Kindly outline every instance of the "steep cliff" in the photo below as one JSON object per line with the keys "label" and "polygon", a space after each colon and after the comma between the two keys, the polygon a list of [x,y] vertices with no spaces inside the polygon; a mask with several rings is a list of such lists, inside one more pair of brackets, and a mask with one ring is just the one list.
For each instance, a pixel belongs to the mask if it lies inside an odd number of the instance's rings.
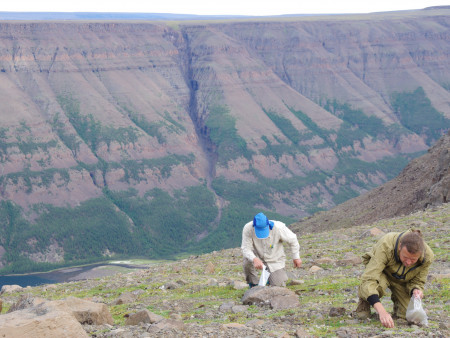
{"label": "steep cliff", "polygon": [[237,245],[241,227],[258,209],[288,223],[321,210],[325,210],[371,189],[394,177],[411,159],[421,154],[450,127],[449,9],[440,9],[388,15],[345,16],[256,21],[166,22],[0,22],[0,29],[0,165],[1,233],[0,249],[3,265],[20,259],[25,267],[29,261],[73,261],[118,254],[160,256],[186,251],[205,251]]}

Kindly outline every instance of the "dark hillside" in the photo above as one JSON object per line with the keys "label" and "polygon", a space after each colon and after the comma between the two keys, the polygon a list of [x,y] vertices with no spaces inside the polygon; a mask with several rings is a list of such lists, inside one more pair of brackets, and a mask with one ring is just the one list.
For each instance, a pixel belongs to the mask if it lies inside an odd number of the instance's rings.
{"label": "dark hillside", "polygon": [[450,133],[446,134],[424,155],[410,162],[396,178],[356,198],[350,200],[328,211],[318,213],[311,217],[296,223],[292,224],[292,228],[302,233],[307,232],[314,232],[353,226],[363,224],[369,224],[375,221],[407,214],[430,207],[450,202]]}

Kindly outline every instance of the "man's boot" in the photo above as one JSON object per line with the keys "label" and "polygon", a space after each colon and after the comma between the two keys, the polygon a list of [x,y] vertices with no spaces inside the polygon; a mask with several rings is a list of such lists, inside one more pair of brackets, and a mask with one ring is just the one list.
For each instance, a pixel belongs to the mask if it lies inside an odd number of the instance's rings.
{"label": "man's boot", "polygon": [[365,319],[369,318],[370,314],[370,306],[369,302],[361,298],[360,297],[356,310],[356,317],[360,319]]}

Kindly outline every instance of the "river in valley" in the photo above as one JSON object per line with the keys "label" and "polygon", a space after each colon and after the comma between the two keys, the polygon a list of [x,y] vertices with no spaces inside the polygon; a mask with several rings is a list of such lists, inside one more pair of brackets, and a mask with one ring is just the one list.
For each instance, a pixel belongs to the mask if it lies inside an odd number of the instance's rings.
{"label": "river in valley", "polygon": [[36,286],[44,284],[49,284],[58,283],[81,280],[85,279],[98,278],[111,275],[118,273],[126,273],[131,271],[134,269],[143,269],[148,267],[150,265],[141,265],[122,263],[114,263],[107,263],[109,264],[101,263],[76,267],[72,267],[64,268],[48,272],[14,275],[8,275],[0,276],[0,288],[4,285],[18,285],[22,287],[32,286]]}

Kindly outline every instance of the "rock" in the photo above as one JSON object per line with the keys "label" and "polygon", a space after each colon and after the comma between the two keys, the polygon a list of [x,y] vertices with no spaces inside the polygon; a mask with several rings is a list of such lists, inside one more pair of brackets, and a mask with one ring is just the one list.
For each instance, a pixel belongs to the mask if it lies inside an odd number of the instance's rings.
{"label": "rock", "polygon": [[443,279],[449,279],[450,277],[450,273],[446,273],[444,274],[430,274],[428,278],[431,281],[439,281]]}
{"label": "rock", "polygon": [[1,289],[0,295],[1,294],[8,293],[19,292],[17,291],[21,291],[24,289],[20,286],[18,285],[3,285]]}
{"label": "rock", "polygon": [[27,295],[22,295],[16,303],[15,303],[9,308],[8,313],[32,307],[42,303],[45,302],[45,299],[34,297],[29,294],[25,294]]}
{"label": "rock", "polygon": [[301,285],[305,283],[305,281],[303,280],[292,280],[287,284],[291,286],[296,285]]}
{"label": "rock", "polygon": [[340,328],[336,330],[336,336],[344,338],[356,338],[358,337],[358,333],[354,329],[350,328]]}
{"label": "rock", "polygon": [[311,337],[313,336],[311,335],[303,328],[298,328],[295,333],[294,336],[298,338]]}
{"label": "rock", "polygon": [[335,260],[328,257],[321,257],[323,258],[319,258],[314,261],[315,264],[335,264],[336,262]]}
{"label": "rock", "polygon": [[298,298],[299,297],[285,296],[275,296],[271,301],[271,308],[275,310],[279,310],[295,308],[299,306],[300,304]]}
{"label": "rock", "polygon": [[450,323],[446,322],[448,323],[444,322],[440,322],[442,323],[439,323],[439,328],[445,330],[449,330],[450,328]]}
{"label": "rock", "polygon": [[212,278],[208,280],[207,283],[208,286],[218,286],[218,281],[216,279]]}
{"label": "rock", "polygon": [[346,311],[345,308],[341,307],[332,307],[331,309],[330,307],[329,316],[332,317],[337,317],[342,316],[344,315]]}
{"label": "rock", "polygon": [[246,289],[250,286],[246,283],[241,281],[233,281],[233,288],[237,290],[241,290]]}
{"label": "rock", "polygon": [[65,311],[71,314],[82,324],[98,325],[107,324],[113,325],[113,319],[107,305],[100,303],[96,303],[89,301],[84,300],[74,297],[68,297],[67,299],[48,302],[48,305],[56,308],[60,310]]}
{"label": "rock", "polygon": [[213,274],[215,272],[215,268],[214,264],[210,261],[209,261],[205,269],[205,273],[208,274]]}
{"label": "rock", "polygon": [[322,268],[315,265],[313,265],[309,270],[310,273],[315,273],[320,271],[323,270]]}
{"label": "rock", "polygon": [[178,283],[174,282],[169,282],[165,284],[164,285],[164,289],[171,290],[179,288],[181,286]]}
{"label": "rock", "polygon": [[219,311],[222,312],[230,312],[235,304],[234,302],[226,302],[228,303],[224,303],[219,306]]}
{"label": "rock", "polygon": [[234,313],[246,312],[248,308],[247,306],[243,305],[236,305],[232,307],[231,311]]}
{"label": "rock", "polygon": [[128,292],[120,295],[116,300],[112,302],[112,305],[118,305],[132,303],[137,299],[137,296],[130,292]]}
{"label": "rock", "polygon": [[258,327],[262,326],[265,322],[263,320],[259,319],[253,319],[246,323],[246,326],[253,327]]}
{"label": "rock", "polygon": [[[137,297],[140,295],[145,293],[145,291],[141,289],[139,289],[132,291],[131,294]],[[181,285],[178,281],[177,283]]]}
{"label": "rock", "polygon": [[35,306],[24,309],[11,312],[0,316],[0,337],[44,337],[53,338],[66,337],[89,337],[78,320],[68,311],[58,309],[48,303],[41,303]]}
{"label": "rock", "polygon": [[161,316],[153,313],[146,309],[145,309],[136,313],[129,315],[125,322],[126,325],[137,325],[140,323],[148,323],[153,324],[158,322],[164,319],[165,318]]}
{"label": "rock", "polygon": [[176,331],[185,330],[185,325],[182,321],[171,319],[166,319],[166,318],[150,326],[147,331],[148,332],[152,334],[155,334],[163,330],[170,330],[172,329]]}
{"label": "rock", "polygon": [[384,235],[386,233],[381,230],[375,227],[364,232],[360,237],[361,238],[370,237],[374,237],[378,238]]}
{"label": "rock", "polygon": [[352,265],[358,265],[362,263],[362,259],[361,257],[356,255],[352,252],[347,252],[346,254],[345,252],[344,258],[338,261],[337,264],[341,266]]}
{"label": "rock", "polygon": [[182,315],[179,313],[171,313],[170,316],[171,319],[182,321]]}
{"label": "rock", "polygon": [[245,325],[244,324],[236,323],[227,323],[229,324],[224,324],[221,326],[225,329],[233,328],[240,329],[244,329],[245,327]]}
{"label": "rock", "polygon": [[286,309],[298,307],[300,304],[297,295],[292,291],[288,289],[281,287],[270,287],[256,286],[246,291],[242,298],[243,305],[269,305],[273,309]]}

